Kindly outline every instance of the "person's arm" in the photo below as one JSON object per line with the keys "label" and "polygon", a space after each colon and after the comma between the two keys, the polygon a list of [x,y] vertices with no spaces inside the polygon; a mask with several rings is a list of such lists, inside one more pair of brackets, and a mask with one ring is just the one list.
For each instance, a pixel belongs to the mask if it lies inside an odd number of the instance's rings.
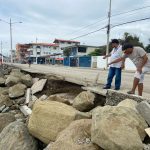
{"label": "person's arm", "polygon": [[142,69],[143,67],[146,63],[148,59],[147,55],[146,54],[142,57],[142,59],[143,57],[142,62],[137,68],[137,71],[141,73],[142,73]]}
{"label": "person's arm", "polygon": [[111,56],[111,53],[109,53],[109,54],[104,56],[103,59],[107,59],[106,58]]}
{"label": "person's arm", "polygon": [[125,58],[121,57],[122,58],[119,58],[107,64],[109,65],[120,62],[120,61],[124,61]]}
{"label": "person's arm", "polygon": [[121,68],[124,69],[125,67],[125,58],[123,58]]}

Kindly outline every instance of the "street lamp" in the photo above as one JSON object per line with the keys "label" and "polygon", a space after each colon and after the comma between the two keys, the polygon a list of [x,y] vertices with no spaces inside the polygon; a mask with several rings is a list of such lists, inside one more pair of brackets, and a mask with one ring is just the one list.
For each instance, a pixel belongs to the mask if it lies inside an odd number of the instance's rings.
{"label": "street lamp", "polygon": [[4,22],[8,24],[9,24],[10,28],[10,44],[11,58],[11,63],[13,63],[12,49],[12,24],[21,23],[23,22],[12,22],[10,17],[10,22],[8,22],[2,19],[0,19],[0,21]]}

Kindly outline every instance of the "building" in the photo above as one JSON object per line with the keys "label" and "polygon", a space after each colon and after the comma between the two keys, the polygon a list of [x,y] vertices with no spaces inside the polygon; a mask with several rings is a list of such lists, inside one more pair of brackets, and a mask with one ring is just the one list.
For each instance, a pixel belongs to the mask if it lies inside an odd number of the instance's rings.
{"label": "building", "polygon": [[49,61],[51,56],[58,55],[62,55],[62,50],[59,49],[59,45],[54,43],[30,43],[30,47],[27,51],[29,52],[27,58],[28,59],[30,58],[33,63],[42,63],[42,64],[46,62],[46,60],[48,60],[49,58]]}
{"label": "building", "polygon": [[62,50],[67,51],[68,56],[65,57],[64,55],[64,64],[65,66],[84,67],[91,67],[91,57],[87,55],[94,51],[96,50],[94,49],[100,48],[96,46],[80,45],[73,45],[75,46],[70,46],[62,48],[64,49]]}
{"label": "building", "polygon": [[94,50],[100,47],[94,46],[80,45],[74,45],[76,46],[72,46],[64,47],[63,50],[68,49],[70,52],[70,56],[86,56],[90,53],[94,51],[96,51]]}
{"label": "building", "polygon": [[20,43],[16,44],[16,58],[17,62],[21,62],[25,61],[26,58],[29,54],[28,50],[27,52],[28,48],[30,48],[30,44],[18,44]]}
{"label": "building", "polygon": [[53,43],[54,43],[58,44],[60,49],[64,48],[64,47],[76,45],[80,45],[80,42],[79,41],[67,40],[59,39],[55,39]]}

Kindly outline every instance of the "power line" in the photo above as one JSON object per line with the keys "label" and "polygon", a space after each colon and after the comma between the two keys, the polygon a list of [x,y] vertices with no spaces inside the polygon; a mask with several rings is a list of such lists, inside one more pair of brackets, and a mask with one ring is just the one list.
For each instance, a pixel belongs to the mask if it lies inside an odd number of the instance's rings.
{"label": "power line", "polygon": [[144,18],[136,20],[126,22],[115,25],[110,28],[112,28],[123,25],[132,23],[146,20],[150,19],[150,17],[146,17],[148,18]]}
{"label": "power line", "polygon": [[[123,25],[132,23],[146,20],[150,19],[150,17],[146,17],[148,18],[144,18],[136,20],[126,22],[118,24],[115,25],[110,28],[112,28]],[[102,30],[108,27],[106,26],[104,27],[103,27],[97,30],[90,32],[86,34],[81,35],[77,37],[70,39],[72,40],[86,36],[91,34]]]}
{"label": "power line", "polygon": [[107,26],[103,27],[97,30],[90,32],[86,34],[83,34],[83,35],[70,39],[72,40],[82,37],[86,36],[90,34],[94,33],[106,28],[106,27]]}
{"label": "power line", "polygon": [[[108,18],[103,18],[99,19],[99,21],[97,21],[91,24],[81,27],[80,29],[70,33],[70,34],[63,35],[65,36],[70,35],[74,33],[77,33],[82,30],[94,25],[98,23],[106,20]],[[133,9],[129,11],[124,12],[112,15],[110,16],[113,17],[114,17],[125,14],[136,11],[143,9],[149,8],[150,6],[150,5],[142,7],[141,7],[134,9]]]}
{"label": "power line", "polygon": [[135,11],[141,10],[142,9],[149,8],[150,6],[146,6],[138,8],[132,10],[120,13],[112,15],[111,17],[119,16],[120,15],[128,13]]}

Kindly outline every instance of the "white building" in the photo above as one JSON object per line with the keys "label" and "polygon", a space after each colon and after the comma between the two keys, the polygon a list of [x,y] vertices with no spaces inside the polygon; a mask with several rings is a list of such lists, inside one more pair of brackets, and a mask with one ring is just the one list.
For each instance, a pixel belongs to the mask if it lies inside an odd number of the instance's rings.
{"label": "white building", "polygon": [[64,48],[64,47],[76,45],[80,45],[80,42],[79,41],[67,40],[59,39],[55,39],[53,43],[58,44],[60,49]]}
{"label": "white building", "polygon": [[[31,59],[33,63],[38,63],[42,60],[42,61],[46,61],[44,60],[41,59],[45,58],[46,56],[48,57],[60,54],[61,56],[62,52],[60,49],[58,44],[52,43],[30,43],[31,46],[30,47],[28,50],[30,52],[28,58],[30,57],[30,59]],[[37,57],[37,61],[36,59]],[[44,63],[46,62],[42,62]]]}

